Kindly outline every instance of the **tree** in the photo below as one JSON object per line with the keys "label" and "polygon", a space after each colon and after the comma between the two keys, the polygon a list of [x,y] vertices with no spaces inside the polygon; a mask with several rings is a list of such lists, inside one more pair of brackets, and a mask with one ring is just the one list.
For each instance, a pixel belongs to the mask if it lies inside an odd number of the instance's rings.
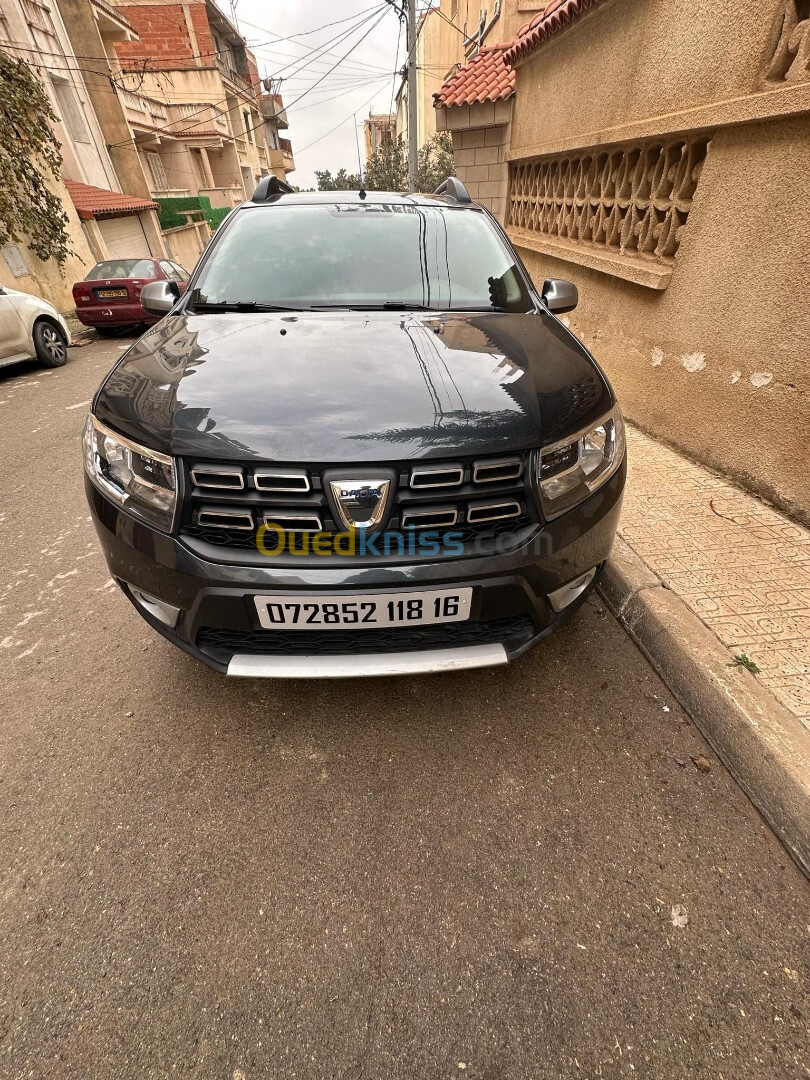
{"label": "tree", "polygon": [[[408,169],[407,150],[401,138],[381,145],[376,153],[368,158],[361,185],[367,190],[402,192],[408,189]],[[455,174],[452,139],[448,132],[435,133],[420,149],[418,159],[418,191],[431,194],[445,179]],[[360,190],[361,178],[342,169],[333,177],[330,171],[315,171],[319,191],[348,190]]]}
{"label": "tree", "polygon": [[[365,186],[370,190],[405,191],[408,186],[408,165],[406,148],[401,139],[385,144],[368,160],[365,175]],[[418,191],[431,194],[448,176],[454,175],[455,169],[451,136],[446,132],[435,133],[420,149],[418,157]]]}
{"label": "tree", "polygon": [[336,191],[359,190],[361,186],[361,180],[358,174],[348,174],[345,168],[341,168],[333,178],[330,170],[322,171],[315,171],[319,191]]}
{"label": "tree", "polygon": [[26,64],[0,50],[0,244],[25,241],[36,256],[43,260],[55,258],[61,266],[71,253],[67,217],[60,200],[47,186],[46,173],[58,180],[63,160],[50,124],[58,121],[45,92]]}
{"label": "tree", "polygon": [[418,191],[426,193],[433,193],[447,178],[455,175],[455,167],[452,138],[449,132],[437,132],[432,137],[419,151],[418,160]]}
{"label": "tree", "polygon": [[406,190],[408,185],[407,168],[407,158],[404,146],[400,139],[381,145],[377,152],[368,158],[364,178],[365,185],[368,190],[392,191],[396,192]]}

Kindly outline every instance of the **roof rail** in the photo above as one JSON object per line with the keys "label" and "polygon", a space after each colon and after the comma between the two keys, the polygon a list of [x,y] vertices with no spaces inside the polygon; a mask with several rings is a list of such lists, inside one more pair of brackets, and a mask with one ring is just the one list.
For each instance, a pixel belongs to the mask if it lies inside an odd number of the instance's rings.
{"label": "roof rail", "polygon": [[448,177],[434,192],[435,195],[445,195],[459,203],[471,203],[471,198],[467,189],[463,183],[456,177]]}
{"label": "roof rail", "polygon": [[274,176],[269,176],[263,178],[259,183],[250,200],[255,203],[266,202],[273,198],[286,194],[293,194],[294,190],[290,185]]}

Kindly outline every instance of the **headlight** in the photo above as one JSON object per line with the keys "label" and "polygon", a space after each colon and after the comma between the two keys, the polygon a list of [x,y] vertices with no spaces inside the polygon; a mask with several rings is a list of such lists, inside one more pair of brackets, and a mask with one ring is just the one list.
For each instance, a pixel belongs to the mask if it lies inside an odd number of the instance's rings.
{"label": "headlight", "polygon": [[563,440],[542,449],[539,456],[538,479],[545,519],[554,518],[582,501],[604,484],[618,469],[624,457],[625,447],[624,427],[620,410],[617,405],[610,414],[592,428],[573,439]]}
{"label": "headlight", "polygon": [[171,531],[176,505],[176,474],[172,458],[141,446],[115,433],[91,415],[87,419],[83,436],[85,467],[91,481],[102,493],[137,517],[165,531]]}

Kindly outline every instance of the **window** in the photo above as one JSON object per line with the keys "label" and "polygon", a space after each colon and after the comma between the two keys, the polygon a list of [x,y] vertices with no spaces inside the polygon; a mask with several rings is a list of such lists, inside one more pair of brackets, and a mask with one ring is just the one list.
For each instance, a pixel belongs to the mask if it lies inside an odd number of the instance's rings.
{"label": "window", "polygon": [[201,299],[210,302],[241,301],[298,306],[380,307],[388,301],[441,310],[531,310],[532,303],[525,278],[514,263],[512,254],[481,210],[395,204],[366,203],[362,204],[311,204],[253,208],[238,212],[206,264],[198,284]]}
{"label": "window", "polygon": [[171,263],[175,270],[178,276],[177,279],[182,282],[187,282],[190,276],[179,264],[175,263]]}
{"label": "window", "polygon": [[182,280],[175,267],[171,262],[164,260],[160,260],[160,267],[167,279],[171,281],[178,281]]}
{"label": "window", "polygon": [[77,100],[73,86],[64,78],[51,74],[50,77],[59,112],[61,119],[74,142],[81,143],[90,143],[91,139],[85,119]]}
{"label": "window", "polygon": [[198,188],[205,188],[208,186],[201,151],[195,148],[191,148],[191,156],[195,175]]}
{"label": "window", "polygon": [[98,264],[88,273],[85,280],[89,281],[111,279],[145,279],[155,277],[156,273],[155,263],[151,260],[109,260]]}
{"label": "window", "polygon": [[251,119],[251,115],[249,111],[243,111],[243,121],[245,136],[250,143],[254,143],[253,134],[253,124]]}
{"label": "window", "polygon": [[158,153],[146,151],[144,154],[149,171],[151,175],[153,185],[156,190],[168,190],[168,185],[167,178],[163,163]]}

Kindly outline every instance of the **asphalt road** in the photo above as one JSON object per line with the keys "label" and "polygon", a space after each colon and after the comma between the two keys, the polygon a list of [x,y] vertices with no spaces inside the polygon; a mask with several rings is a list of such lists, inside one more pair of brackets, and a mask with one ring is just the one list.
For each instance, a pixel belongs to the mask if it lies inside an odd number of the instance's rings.
{"label": "asphalt road", "polygon": [[629,639],[596,598],[564,629],[510,669],[407,679],[324,684],[227,681],[173,648],[147,628],[109,582],[84,505],[79,437],[92,392],[120,351],[120,341],[74,350],[66,369],[46,373],[30,365],[0,372],[0,1072],[1,1080],[112,1080],[314,1078],[529,1080],[626,1077],[790,1080],[810,1075],[808,978],[810,912],[808,884]]}

